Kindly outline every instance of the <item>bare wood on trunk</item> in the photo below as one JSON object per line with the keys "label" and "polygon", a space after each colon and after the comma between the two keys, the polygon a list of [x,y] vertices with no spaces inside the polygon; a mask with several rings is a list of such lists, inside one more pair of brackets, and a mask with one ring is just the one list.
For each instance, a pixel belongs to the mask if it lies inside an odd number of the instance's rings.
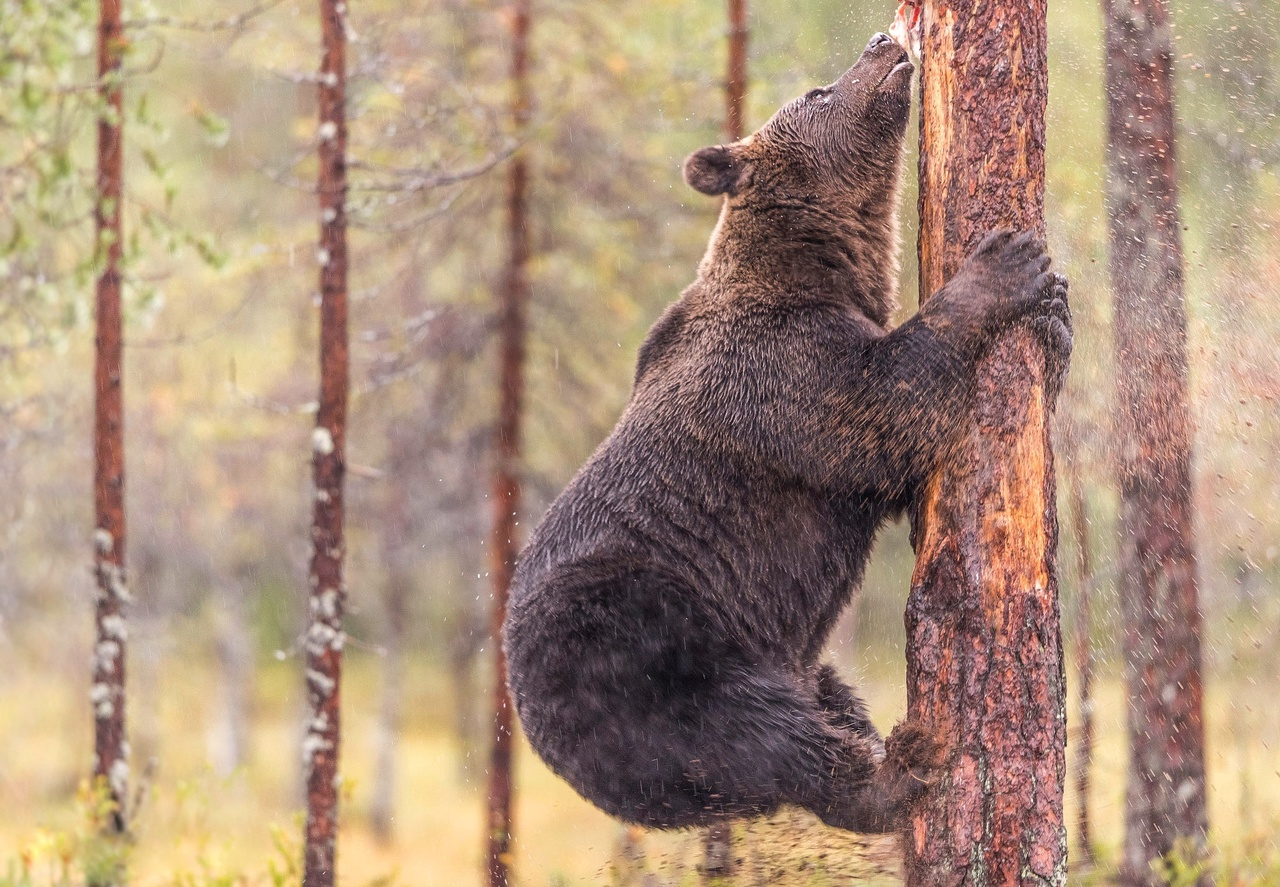
{"label": "bare wood on trunk", "polygon": [[1199,604],[1194,544],[1191,464],[1192,432],[1188,401],[1185,310],[1176,169],[1170,20],[1165,0],[1103,0],[1106,40],[1108,206],[1111,278],[1114,296],[1121,539],[1119,571],[1123,616],[1130,756],[1122,878],[1129,885],[1155,885],[1163,881],[1153,866],[1181,842],[1194,858],[1204,854],[1207,828]]}
{"label": "bare wood on trunk", "polygon": [[101,0],[98,40],[98,93],[102,105],[97,124],[97,190],[94,208],[95,227],[96,294],[94,472],[94,558],[97,593],[95,613],[96,632],[91,697],[94,709],[94,774],[105,786],[114,809],[105,826],[110,833],[123,834],[128,828],[129,753],[126,729],[126,658],[127,628],[125,608],[129,600],[125,568],[126,538],[123,391],[123,325],[121,291],[123,167],[123,96],[120,74],[126,42],[122,27],[121,0]]}
{"label": "bare wood on trunk", "polygon": [[[744,135],[747,80],[747,48],[749,35],[746,0],[727,0],[727,58],[725,88],[726,111],[725,122],[725,135],[728,142],[739,141]],[[728,876],[733,870],[732,841],[732,823],[713,824],[706,832],[704,847],[703,873],[709,879]]]}
{"label": "bare wood on trunk", "polygon": [[[932,478],[916,508],[915,541],[917,561],[907,609],[908,716],[933,725],[954,743],[950,770],[907,825],[904,844],[907,885],[1064,884],[1067,864],[1062,791],[1065,779],[1065,690],[1058,610],[1053,462],[1040,347],[1028,331],[1017,329],[1002,336],[978,368],[974,422],[955,460]],[[968,0],[926,0],[922,26],[920,201],[920,292],[936,292],[987,231],[1009,227],[1043,232],[1044,151],[1047,86],[1045,0],[1000,5]]]}
{"label": "bare wood on trunk", "polygon": [[[494,511],[490,552],[494,602],[490,627],[495,653],[495,676],[487,806],[486,869],[488,887],[508,887],[512,836],[512,775],[513,711],[507,688],[507,666],[501,642],[508,593],[519,548],[517,523],[520,501],[521,434],[528,305],[530,293],[527,267],[530,253],[527,211],[528,169],[527,153],[518,150],[510,162],[506,201],[508,262],[501,286],[499,313],[499,412],[495,450]],[[520,137],[527,131],[530,115],[528,38],[530,27],[530,0],[514,0],[508,12],[511,35],[511,113],[515,130]]]}
{"label": "bare wood on trunk", "polygon": [[346,593],[343,575],[345,439],[349,384],[346,214],[347,177],[346,172],[345,56],[348,8],[345,0],[320,0],[323,52],[318,87],[318,188],[320,219],[319,261],[320,311],[320,389],[318,414],[312,438],[314,496],[309,616],[305,650],[309,719],[303,743],[307,798],[303,887],[331,887],[335,879],[339,779],[340,691],[343,642],[342,620]]}

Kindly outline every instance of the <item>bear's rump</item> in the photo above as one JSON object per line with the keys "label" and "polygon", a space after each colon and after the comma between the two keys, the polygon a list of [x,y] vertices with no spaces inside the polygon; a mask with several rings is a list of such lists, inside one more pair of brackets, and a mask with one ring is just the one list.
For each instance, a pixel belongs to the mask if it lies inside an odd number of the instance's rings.
{"label": "bear's rump", "polygon": [[667,571],[612,557],[550,571],[523,604],[537,612],[526,620],[516,611],[508,641],[512,685],[524,730],[537,754],[584,796],[610,814],[655,828],[701,825],[722,817],[767,813],[783,801],[794,799],[796,788],[826,764],[832,739],[815,703],[796,678],[767,663],[754,662],[730,641],[720,618],[680,578]]}

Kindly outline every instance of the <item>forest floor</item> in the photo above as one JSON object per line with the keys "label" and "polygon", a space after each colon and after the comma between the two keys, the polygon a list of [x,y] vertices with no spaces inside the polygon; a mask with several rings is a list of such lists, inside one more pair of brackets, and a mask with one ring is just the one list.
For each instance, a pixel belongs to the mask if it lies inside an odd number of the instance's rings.
{"label": "forest floor", "polygon": [[[134,885],[189,887],[288,884],[300,828],[299,724],[302,710],[298,661],[267,662],[257,667],[248,763],[226,776],[218,776],[208,763],[219,694],[213,662],[171,654],[149,666],[134,665],[130,716],[136,772],[151,760],[130,863]],[[345,885],[394,884],[448,887],[479,884],[484,758],[464,751],[455,734],[453,696],[443,670],[416,662],[409,670],[392,843],[377,842],[368,824],[380,679],[377,655],[353,648],[343,686],[343,821],[339,849],[339,882]],[[81,827],[74,798],[91,749],[86,680],[70,667],[22,667],[16,649],[0,645],[0,887],[57,884],[57,857]],[[521,746],[517,760],[515,871],[520,885],[641,884],[634,872],[648,869],[662,886],[697,883],[700,836],[630,833],[580,799]],[[1230,877],[1230,883],[1273,883],[1280,870],[1280,738],[1255,729],[1241,736],[1246,712],[1274,709],[1274,699],[1255,686],[1211,681],[1208,702],[1210,790],[1214,842],[1230,865],[1239,867],[1250,852],[1267,858],[1255,866],[1271,873]],[[892,882],[894,839],[867,842],[822,828],[801,814],[784,814],[774,821],[738,829],[736,855],[744,860],[742,883],[832,884],[852,873]],[[1113,859],[1122,834],[1123,714],[1118,680],[1104,679],[1099,691],[1092,823],[1100,858]],[[901,675],[864,673],[861,683],[879,725],[886,730],[904,709]],[[34,860],[32,880],[20,880],[23,854]],[[1075,823],[1075,798],[1067,796],[1069,823]],[[477,702],[489,696],[478,681]]]}

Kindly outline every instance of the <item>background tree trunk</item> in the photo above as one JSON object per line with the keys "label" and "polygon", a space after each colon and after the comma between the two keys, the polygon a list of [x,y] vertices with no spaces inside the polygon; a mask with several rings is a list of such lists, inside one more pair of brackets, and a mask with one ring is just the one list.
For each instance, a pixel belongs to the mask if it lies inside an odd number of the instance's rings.
{"label": "background tree trunk", "polygon": [[252,581],[250,569],[237,569],[224,586],[216,618],[216,654],[221,685],[221,698],[212,737],[214,770],[225,778],[247,762],[249,743],[250,700],[253,681],[253,631],[248,612],[248,585]]}
{"label": "background tree trunk", "polygon": [[[727,59],[725,87],[726,110],[725,135],[727,142],[739,141],[744,135],[747,80],[747,51],[748,35],[746,0],[728,0]],[[708,878],[729,876],[733,868],[732,843],[732,823],[725,822],[713,825],[707,831],[705,840],[703,870]]]}
{"label": "background tree trunk", "polygon": [[101,0],[98,42],[99,95],[103,106],[97,123],[97,191],[94,209],[96,239],[94,256],[99,268],[96,289],[94,557],[97,592],[95,618],[96,630],[91,697],[94,708],[94,775],[103,782],[115,809],[105,825],[109,832],[123,834],[128,828],[128,745],[126,737],[125,677],[127,629],[124,609],[129,600],[125,569],[126,533],[124,491],[123,382],[123,333],[121,291],[123,169],[123,99],[120,73],[125,45],[122,24],[121,0]]}
{"label": "background tree trunk", "polygon": [[1121,539],[1119,571],[1125,631],[1124,642],[1130,751],[1122,877],[1129,884],[1154,885],[1163,881],[1151,865],[1184,841],[1186,852],[1196,859],[1204,854],[1207,829],[1199,608],[1192,524],[1191,429],[1188,408],[1186,338],[1179,211],[1177,197],[1170,24],[1165,0],[1104,0],[1106,43],[1108,205],[1111,277],[1114,296]]}
{"label": "background tree trunk", "polygon": [[376,731],[375,771],[370,809],[370,822],[374,835],[380,842],[389,843],[394,834],[396,754],[402,717],[406,626],[409,618],[408,605],[413,583],[407,548],[411,531],[407,487],[411,470],[411,454],[406,430],[393,426],[389,432],[387,467],[387,493],[381,537],[384,576],[383,603],[385,626],[383,682],[382,695]]}
{"label": "background tree trunk", "polygon": [[[917,560],[907,611],[908,712],[954,742],[949,773],[907,825],[904,846],[907,885],[1065,884],[1066,842],[1063,814],[1065,767],[1065,690],[1058,610],[1053,464],[1040,347],[1027,330],[1010,330],[979,365],[974,424],[953,462],[932,478],[916,507],[915,541]],[[920,292],[932,293],[955,273],[963,259],[987,231],[1003,227],[1043,231],[1044,145],[1047,86],[1045,0],[996,4],[967,0],[927,0],[922,23],[920,202]]]}
{"label": "background tree trunk", "polygon": [[331,887],[335,880],[340,724],[340,686],[343,642],[342,619],[345,600],[343,509],[348,382],[348,333],[346,207],[347,179],[346,173],[345,56],[348,6],[343,0],[320,0],[323,52],[318,89],[318,190],[320,214],[320,404],[312,440],[315,495],[312,530],[309,625],[305,643],[309,720],[303,743],[307,792],[303,887]]}
{"label": "background tree trunk", "polygon": [[[517,526],[520,500],[521,433],[528,302],[530,289],[526,270],[530,251],[527,220],[528,154],[521,149],[510,161],[507,191],[508,265],[503,279],[499,311],[499,412],[495,450],[494,517],[490,556],[494,601],[490,633],[495,657],[492,739],[489,772],[486,842],[486,869],[489,887],[508,887],[512,836],[512,764],[513,712],[507,689],[507,668],[501,641],[509,588],[519,547]],[[530,117],[530,101],[528,83],[528,40],[530,25],[530,0],[515,0],[510,8],[511,48],[511,112],[518,139],[525,135]]]}

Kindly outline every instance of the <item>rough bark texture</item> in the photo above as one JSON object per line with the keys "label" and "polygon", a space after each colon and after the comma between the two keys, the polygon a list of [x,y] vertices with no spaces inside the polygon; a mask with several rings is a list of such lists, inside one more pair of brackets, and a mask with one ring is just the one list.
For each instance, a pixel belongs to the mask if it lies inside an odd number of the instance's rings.
{"label": "rough bark texture", "polygon": [[320,215],[320,390],[318,415],[312,438],[314,493],[309,622],[305,646],[309,720],[302,748],[307,792],[303,882],[306,887],[329,887],[334,883],[339,779],[340,687],[343,642],[342,619],[345,600],[343,509],[348,383],[347,249],[345,207],[347,188],[345,99],[347,6],[344,0],[320,0],[323,51],[318,90],[318,188]]}
{"label": "rough bark texture", "polygon": [[[744,135],[747,79],[747,56],[748,34],[746,0],[727,0],[727,58],[725,88],[726,113],[725,120],[725,134],[727,142],[739,141]],[[725,822],[711,826],[705,835],[703,870],[708,878],[724,877],[730,874],[733,868],[732,843],[732,823]]]}
{"label": "rough bark texture", "polygon": [[1088,514],[1079,467],[1078,439],[1071,421],[1062,422],[1068,457],[1065,468],[1077,556],[1078,589],[1075,628],[1075,661],[1078,684],[1078,730],[1074,763],[1074,772],[1077,808],[1077,848],[1082,864],[1091,865],[1096,861],[1093,853],[1089,811],[1091,770],[1094,744],[1093,675],[1094,659],[1091,641],[1091,615],[1094,578]]}
{"label": "rough bark texture", "polygon": [[1181,243],[1176,178],[1170,21],[1164,0],[1104,0],[1106,41],[1108,208],[1110,231],[1110,271],[1114,296],[1121,539],[1119,574],[1125,625],[1125,675],[1129,701],[1128,728],[1131,750],[1122,877],[1130,885],[1161,883],[1152,864],[1182,842],[1193,857],[1203,854],[1207,829],[1199,608],[1192,520],[1191,449]]}
{"label": "rough bark texture", "polygon": [[[507,195],[508,265],[503,278],[499,311],[499,416],[495,446],[494,517],[490,551],[494,601],[490,631],[495,651],[495,672],[486,836],[486,870],[488,887],[508,887],[512,830],[512,764],[513,710],[507,688],[507,666],[501,640],[508,593],[519,548],[517,523],[521,496],[519,473],[520,469],[527,317],[530,288],[527,273],[530,248],[527,224],[528,163],[525,152],[518,152],[510,163]],[[510,10],[511,44],[511,111],[516,132],[525,132],[530,116],[528,73],[529,0],[515,0]]]}
{"label": "rough bark texture", "polygon": [[[974,423],[952,464],[931,480],[917,507],[915,533],[917,561],[907,611],[909,716],[934,726],[954,743],[950,771],[908,823],[903,847],[908,885],[1065,884],[1066,838],[1063,815],[1065,768],[1065,691],[1059,623],[1052,451],[1042,384],[1043,355],[1029,332],[1014,329],[997,342],[979,367]],[[920,206],[920,292],[935,292],[987,230],[1005,227],[1043,231],[1044,116],[1047,94],[1045,1],[993,4],[969,0],[928,0],[922,18]]]}
{"label": "rough bark texture", "polygon": [[121,296],[123,147],[122,91],[119,76],[125,44],[121,16],[121,0],[101,0],[98,42],[99,95],[104,109],[98,120],[97,193],[95,204],[96,255],[99,271],[96,286],[94,560],[97,585],[96,631],[91,698],[94,708],[94,774],[103,781],[115,808],[106,828],[120,835],[127,830],[129,765],[125,713],[125,674],[127,631],[125,607],[129,600],[125,569],[126,534],[124,496],[123,386],[123,341]]}

